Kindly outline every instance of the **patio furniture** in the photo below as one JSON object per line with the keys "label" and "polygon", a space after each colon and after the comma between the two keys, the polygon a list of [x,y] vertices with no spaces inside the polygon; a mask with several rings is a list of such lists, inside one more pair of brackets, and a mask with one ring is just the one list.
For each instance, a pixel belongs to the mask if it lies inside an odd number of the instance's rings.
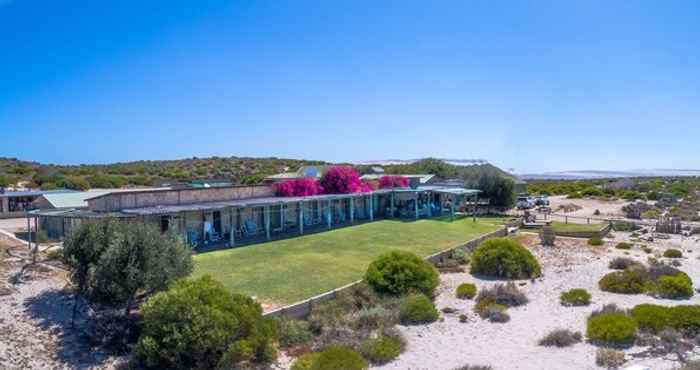
{"label": "patio furniture", "polygon": [[243,232],[244,236],[249,236],[254,235],[256,234],[258,229],[256,224],[252,221],[250,220],[245,220],[243,228]]}

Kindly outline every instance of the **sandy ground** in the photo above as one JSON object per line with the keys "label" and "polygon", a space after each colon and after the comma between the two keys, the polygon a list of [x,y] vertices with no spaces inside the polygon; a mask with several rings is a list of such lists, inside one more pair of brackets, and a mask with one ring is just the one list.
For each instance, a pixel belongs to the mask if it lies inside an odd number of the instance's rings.
{"label": "sandy ground", "polygon": [[27,227],[27,218],[13,218],[11,219],[0,219],[0,229],[5,230],[11,232],[22,230],[26,231]]}
{"label": "sandy ground", "polygon": [[26,279],[19,282],[11,281],[11,277],[17,273],[29,258],[26,245],[16,244],[0,235],[0,369],[110,369],[114,368],[114,360],[87,345],[80,332],[70,327],[73,303],[71,295],[63,289],[66,285],[65,274],[58,269],[43,265],[31,270]]}
{"label": "sandy ground", "polygon": [[[396,361],[376,369],[416,369],[447,370],[464,365],[491,365],[495,369],[545,370],[550,369],[599,369],[595,364],[596,347],[585,342],[563,349],[542,347],[537,345],[538,340],[552,330],[562,328],[585,333],[586,318],[592,311],[612,302],[625,309],[643,303],[654,303],[667,305],[688,304],[700,304],[700,294],[689,300],[679,301],[657,299],[644,295],[622,295],[603,292],[597,286],[598,280],[609,271],[608,262],[614,257],[624,255],[624,251],[612,248],[616,242],[608,239],[606,247],[588,247],[583,240],[558,238],[556,247],[547,248],[536,245],[539,241],[535,235],[522,236],[543,265],[544,276],[534,281],[520,281],[521,288],[531,300],[527,305],[509,309],[511,321],[503,324],[493,323],[480,319],[473,311],[474,302],[470,300],[459,300],[454,297],[455,288],[463,282],[472,282],[481,288],[497,283],[489,280],[478,279],[466,273],[441,275],[442,281],[436,303],[438,309],[449,307],[458,309],[457,313],[443,316],[443,321],[423,326],[399,327],[408,340],[407,350]],[[682,261],[682,269],[696,282],[700,281],[700,263],[698,259],[700,244],[697,240],[683,240],[676,237],[651,244],[658,252],[672,246],[682,246],[683,250],[691,250]],[[585,307],[564,307],[559,302],[560,292],[573,288],[586,288],[592,295],[592,305]],[[645,365],[655,370],[673,369],[678,364],[669,359],[653,358],[631,360],[624,366]],[[645,263],[648,256],[636,246],[628,254]],[[470,317],[467,323],[460,323],[458,317],[462,312]],[[644,351],[639,346],[626,350],[627,354]],[[616,240],[626,240],[629,234],[617,233]]]}
{"label": "sandy ground", "polygon": [[[620,218],[625,217],[621,209],[625,205],[630,203],[629,201],[621,200],[610,200],[589,199],[585,198],[579,199],[567,199],[566,196],[553,196],[549,198],[551,209],[556,213],[563,213],[557,210],[561,205],[568,204],[574,204],[583,208],[566,214],[570,216],[581,217],[592,217],[615,218]],[[594,216],[595,210],[600,210],[600,216]]]}

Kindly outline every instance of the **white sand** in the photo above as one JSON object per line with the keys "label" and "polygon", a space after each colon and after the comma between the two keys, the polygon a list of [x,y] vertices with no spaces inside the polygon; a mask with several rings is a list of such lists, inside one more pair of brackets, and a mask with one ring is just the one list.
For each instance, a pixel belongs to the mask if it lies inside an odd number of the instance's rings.
{"label": "white sand", "polygon": [[[611,271],[607,266],[610,259],[625,252],[612,248],[614,241],[608,241],[607,248],[585,246],[585,241],[559,238],[557,247],[547,249],[538,246],[531,248],[543,265],[544,277],[521,287],[530,299],[530,303],[524,306],[509,309],[511,321],[503,324],[493,323],[483,320],[473,313],[474,302],[470,300],[459,300],[454,297],[455,286],[465,282],[471,282],[482,288],[496,282],[478,279],[466,273],[441,275],[442,281],[436,301],[438,309],[449,307],[457,308],[459,312],[449,315],[442,315],[444,321],[424,326],[400,327],[408,341],[408,350],[395,361],[378,369],[415,369],[448,370],[466,364],[479,365],[491,365],[495,369],[522,369],[526,370],[565,369],[599,369],[595,364],[595,346],[583,342],[564,349],[537,346],[538,340],[553,329],[562,328],[585,333],[585,323],[588,315],[605,304],[614,303],[623,308],[629,308],[642,303],[654,303],[667,305],[688,304],[700,304],[700,295],[684,301],[662,300],[643,295],[623,295],[601,292],[596,283],[605,274]],[[686,256],[681,267],[695,282],[700,281],[700,262],[697,258],[700,245],[697,241],[684,241],[683,248]],[[592,304],[587,307],[565,307],[559,304],[559,293],[572,288],[585,288],[593,295]],[[678,363],[662,359],[636,359],[628,362],[625,366],[640,364],[649,366],[655,370],[673,369]],[[655,249],[662,250],[669,246],[680,245],[680,238],[654,244]],[[646,263],[647,255],[636,247],[628,255]],[[460,323],[458,317],[462,312],[469,316],[469,323]],[[625,351],[629,353],[641,352],[643,348],[636,347]],[[625,235],[619,232],[616,239],[621,240]],[[696,249],[691,253],[685,252],[688,248]]]}
{"label": "white sand", "polygon": [[[594,217],[617,218],[625,217],[622,211],[622,207],[630,203],[629,201],[621,200],[603,200],[590,198],[574,199],[567,199],[566,196],[553,196],[549,198],[551,209],[558,213],[563,213],[557,210],[561,205],[568,204],[574,204],[583,208],[573,212],[566,213],[566,215],[577,217]],[[596,210],[600,210],[600,216],[595,216],[594,214]]]}

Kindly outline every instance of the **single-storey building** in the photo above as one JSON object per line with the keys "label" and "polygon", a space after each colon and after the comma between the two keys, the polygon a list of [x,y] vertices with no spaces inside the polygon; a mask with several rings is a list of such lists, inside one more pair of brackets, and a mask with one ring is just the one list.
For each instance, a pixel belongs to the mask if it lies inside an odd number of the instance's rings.
{"label": "single-storey building", "polygon": [[25,212],[35,208],[33,202],[44,195],[64,194],[73,193],[76,191],[63,189],[57,189],[55,190],[39,190],[17,191],[5,192],[4,190],[0,192],[0,218],[20,218],[25,216]]}
{"label": "single-storey building", "polygon": [[200,188],[166,189],[113,192],[99,195],[86,199],[87,208],[33,210],[28,216],[35,219],[35,225],[52,239],[62,239],[75,227],[82,222],[105,217],[112,217],[141,220],[156,225],[163,232],[170,232],[181,236],[187,243],[196,248],[207,248],[213,246],[231,246],[254,243],[350,225],[356,223],[388,218],[417,219],[455,213],[469,201],[475,200],[480,191],[458,187],[420,185],[403,188],[381,189],[365,193],[343,194],[330,194],[300,197],[276,197],[273,185],[235,186]]}

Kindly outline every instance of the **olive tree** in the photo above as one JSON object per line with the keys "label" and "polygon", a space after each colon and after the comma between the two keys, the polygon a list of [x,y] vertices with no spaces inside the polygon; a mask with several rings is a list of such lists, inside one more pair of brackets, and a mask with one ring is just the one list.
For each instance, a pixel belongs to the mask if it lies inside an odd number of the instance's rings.
{"label": "olive tree", "polygon": [[190,250],[179,238],[171,234],[163,234],[154,226],[140,222],[117,220],[108,218],[102,220],[84,223],[68,236],[64,244],[64,260],[71,271],[71,278],[76,287],[77,292],[83,294],[89,301],[111,306],[123,306],[127,315],[138,295],[149,296],[166,288],[175,280],[189,275],[193,267]]}

